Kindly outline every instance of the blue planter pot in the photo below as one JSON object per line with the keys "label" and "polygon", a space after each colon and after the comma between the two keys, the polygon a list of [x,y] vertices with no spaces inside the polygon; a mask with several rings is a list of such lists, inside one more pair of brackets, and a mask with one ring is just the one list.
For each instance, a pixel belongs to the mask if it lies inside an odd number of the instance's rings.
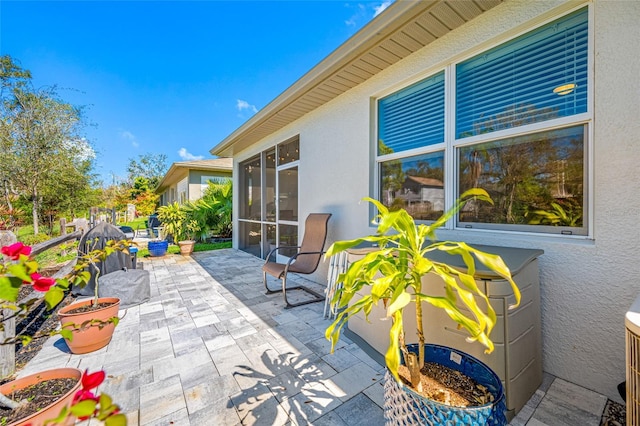
{"label": "blue planter pot", "polygon": [[[498,376],[487,366],[477,359],[463,352],[444,346],[425,344],[425,362],[434,362],[458,371],[471,378],[481,385],[485,386],[494,396],[494,402],[482,406],[470,407],[454,407],[442,404],[424,397],[400,383],[387,371],[385,375],[384,394],[384,417],[387,425],[463,425],[478,426],[482,425],[497,426],[507,425],[505,396],[502,384]],[[410,352],[418,353],[418,344],[407,345]]]}
{"label": "blue planter pot", "polygon": [[160,241],[149,241],[148,246],[148,250],[151,256],[153,257],[157,257],[164,256],[166,253],[168,249],[168,241],[164,240]]}

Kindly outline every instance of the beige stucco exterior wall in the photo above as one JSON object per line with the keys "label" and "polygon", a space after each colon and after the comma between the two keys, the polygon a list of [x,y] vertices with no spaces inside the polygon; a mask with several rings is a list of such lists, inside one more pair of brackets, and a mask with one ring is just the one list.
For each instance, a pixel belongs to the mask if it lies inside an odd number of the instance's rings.
{"label": "beige stucco exterior wall", "polygon": [[[589,239],[511,234],[475,230],[444,231],[439,234],[440,239],[461,239],[470,243],[543,249],[545,253],[540,260],[544,371],[619,400],[616,385],[624,379],[624,314],[640,291],[639,226],[640,199],[634,192],[640,188],[640,118],[640,1],[597,0],[591,3],[593,41],[591,48],[594,80],[592,84],[593,106],[591,185],[593,235]],[[235,171],[239,162],[295,135],[300,134],[300,218],[312,212],[331,212],[329,241],[352,238],[371,232],[368,205],[358,200],[372,194],[372,132],[371,99],[407,85],[453,61],[480,51],[584,3],[580,2],[511,0],[496,7],[469,24],[451,33],[236,156],[233,161]],[[323,282],[326,278],[326,266],[315,275],[316,281]],[[234,187],[237,196],[237,177]]]}
{"label": "beige stucco exterior wall", "polygon": [[189,174],[189,179],[188,183],[189,187],[188,192],[188,196],[190,201],[195,201],[203,197],[203,193],[201,181],[202,177],[222,177],[230,179],[232,178],[232,172],[210,171],[192,170]]}
{"label": "beige stucco exterior wall", "polygon": [[[163,200],[163,206],[179,200],[179,195],[177,191],[178,182],[181,182],[188,177],[188,197],[189,201],[195,201],[202,198],[203,194],[201,182],[201,178],[204,176],[209,177],[222,177],[230,179],[232,178],[232,172],[204,170],[192,170],[188,171],[186,170],[177,176],[176,182],[167,187],[161,196],[165,197]],[[175,195],[174,200],[170,196],[172,188]]]}

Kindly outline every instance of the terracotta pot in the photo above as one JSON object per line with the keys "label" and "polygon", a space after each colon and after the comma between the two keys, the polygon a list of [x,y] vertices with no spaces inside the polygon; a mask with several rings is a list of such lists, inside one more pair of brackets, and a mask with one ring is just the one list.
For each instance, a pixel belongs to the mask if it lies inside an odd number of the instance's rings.
{"label": "terracotta pot", "polygon": [[191,240],[186,240],[184,241],[179,241],[178,244],[180,248],[180,251],[182,255],[189,255],[193,252],[195,244],[195,241]]}
{"label": "terracotta pot", "polygon": [[[81,388],[81,383],[82,371],[74,368],[57,368],[59,369],[46,370],[42,372],[34,374],[6,383],[0,386],[0,392],[9,396],[12,392],[23,389],[43,381],[54,379],[67,378],[73,378],[77,380],[76,385],[69,391],[57,400],[41,410],[7,426],[16,426],[29,424],[33,426],[42,426],[46,420],[54,419],[58,416],[63,407],[71,405],[74,395]],[[75,424],[75,417],[69,416],[62,425],[69,426]]]}
{"label": "terracotta pot", "polygon": [[[63,328],[74,329],[73,325],[63,326],[70,323],[79,326],[87,321],[95,319],[106,321],[113,317],[117,317],[120,303],[120,299],[112,297],[98,298],[99,303],[111,303],[110,306],[88,312],[78,313],[68,313],[79,307],[88,305],[92,303],[93,299],[89,299],[69,305],[60,309],[58,313],[59,319]],[[64,338],[72,353],[77,354],[92,352],[105,346],[110,342],[115,328],[114,324],[111,322],[101,327],[98,324],[87,327],[81,330],[72,331],[73,339],[71,340]]]}

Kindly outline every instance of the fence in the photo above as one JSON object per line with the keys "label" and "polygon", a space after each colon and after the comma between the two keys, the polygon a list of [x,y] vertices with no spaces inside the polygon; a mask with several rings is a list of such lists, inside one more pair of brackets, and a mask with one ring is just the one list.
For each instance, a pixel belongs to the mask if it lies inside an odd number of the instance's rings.
{"label": "fence", "polygon": [[[62,235],[44,242],[34,245],[31,252],[32,256],[34,256],[73,239],[78,239],[83,235],[84,229],[79,229],[72,233],[66,235],[66,227],[61,225]],[[15,344],[0,344],[0,377],[5,377],[11,375],[15,370]],[[12,338],[16,336],[16,321],[15,312],[5,308],[0,314],[0,322],[3,322],[4,331],[0,331],[0,343],[5,341],[8,338]],[[29,308],[28,316],[41,315],[47,309],[43,299],[44,293],[37,292],[33,291],[18,303],[26,303],[33,299],[37,299]],[[68,262],[57,272],[52,276],[55,278],[60,278],[65,276],[72,271],[78,259],[76,258]]]}

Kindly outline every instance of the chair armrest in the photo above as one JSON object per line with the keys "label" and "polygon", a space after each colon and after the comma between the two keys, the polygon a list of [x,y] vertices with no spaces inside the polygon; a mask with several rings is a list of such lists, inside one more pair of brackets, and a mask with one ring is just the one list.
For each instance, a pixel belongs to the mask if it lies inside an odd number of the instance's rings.
{"label": "chair armrest", "polygon": [[[302,246],[278,246],[269,251],[267,255],[265,260],[265,264],[269,262],[269,259],[273,253],[279,250],[284,249],[298,249]],[[297,253],[296,255],[293,256],[297,256]]]}
{"label": "chair armrest", "polygon": [[322,254],[326,252],[324,251],[316,251],[312,252],[299,252],[292,256],[291,256],[287,262],[287,268],[297,257],[301,255],[314,254]]}

